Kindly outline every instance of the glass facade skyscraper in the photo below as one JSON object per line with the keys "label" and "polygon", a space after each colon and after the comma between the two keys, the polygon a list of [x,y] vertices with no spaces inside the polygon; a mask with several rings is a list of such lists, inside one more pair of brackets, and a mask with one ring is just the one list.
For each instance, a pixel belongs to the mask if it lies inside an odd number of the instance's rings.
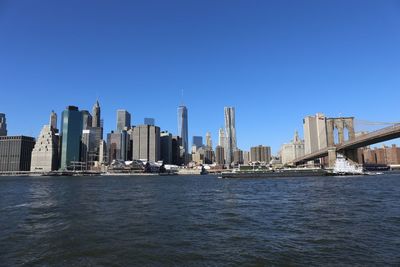
{"label": "glass facade skyscraper", "polygon": [[117,110],[117,132],[120,132],[124,130],[128,130],[130,128],[131,124],[131,115],[128,111],[124,110]]}
{"label": "glass facade skyscraper", "polygon": [[187,163],[187,156],[189,152],[188,145],[188,111],[186,107],[182,105],[178,107],[178,133],[182,139],[182,146],[184,150],[185,158],[185,163]]}
{"label": "glass facade skyscraper", "polygon": [[144,124],[147,125],[155,126],[155,119],[153,118],[144,118]]}
{"label": "glass facade skyscraper", "polygon": [[233,107],[225,107],[224,109],[225,123],[226,137],[225,142],[226,164],[230,165],[233,161],[233,156],[234,152],[237,148],[236,132],[235,121],[235,108]]}
{"label": "glass facade skyscraper", "polygon": [[69,106],[62,112],[61,135],[62,140],[61,147],[61,169],[65,170],[71,167],[71,161],[80,161],[80,145],[82,133],[82,114],[77,107],[73,106]]}
{"label": "glass facade skyscraper", "polygon": [[86,130],[92,127],[92,115],[88,112],[90,111],[84,110],[81,111],[82,115],[82,124],[83,130]]}
{"label": "glass facade skyscraper", "polygon": [[203,137],[201,136],[193,136],[192,142],[192,146],[196,146],[196,148],[204,147],[203,146]]}

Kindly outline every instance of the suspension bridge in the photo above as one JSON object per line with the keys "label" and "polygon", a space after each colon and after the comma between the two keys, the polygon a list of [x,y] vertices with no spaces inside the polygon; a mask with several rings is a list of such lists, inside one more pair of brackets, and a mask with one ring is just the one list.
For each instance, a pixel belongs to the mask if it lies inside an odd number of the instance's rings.
{"label": "suspension bridge", "polygon": [[[348,117],[346,118],[332,118],[325,120],[327,121],[331,120],[333,122],[327,124],[327,146],[323,148],[293,160],[292,164],[296,165],[305,164],[306,162],[322,158],[328,157],[328,161],[327,163],[328,167],[332,167],[336,161],[337,153],[340,153],[349,159],[354,162],[358,162],[358,154],[357,149],[371,145],[387,141],[398,138],[400,138],[400,122],[374,122],[363,120],[357,120],[352,117]],[[354,123],[370,126],[388,126],[381,129],[368,132],[363,132],[360,134],[355,134],[354,129]],[[345,141],[344,134],[345,128],[348,132],[348,139]],[[334,137],[336,128],[339,136],[338,138]],[[335,140],[339,139],[339,143]]]}

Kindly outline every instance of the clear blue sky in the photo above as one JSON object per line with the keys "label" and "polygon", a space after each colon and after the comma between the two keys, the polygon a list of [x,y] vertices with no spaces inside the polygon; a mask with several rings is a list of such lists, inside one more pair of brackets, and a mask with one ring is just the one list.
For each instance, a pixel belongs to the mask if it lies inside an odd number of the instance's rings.
{"label": "clear blue sky", "polygon": [[282,143],[290,141],[296,128],[302,133],[302,120],[304,116],[322,112],[329,116],[346,115],[373,121],[400,121],[400,1],[352,1],[348,0],[328,1],[264,1],[243,0],[181,1],[73,1],[11,1],[0,0],[0,111],[7,114],[9,134],[21,134],[37,136],[43,124],[47,123],[49,114],[52,109],[59,113],[68,105],[76,105],[81,109],[90,109],[98,96],[107,132],[115,128],[116,109],[123,108],[131,112],[134,124],[141,124],[144,117],[154,117],[161,128],[177,134],[177,107],[181,101],[181,90],[184,89],[184,101],[189,111],[189,135],[203,135],[210,130],[215,144],[217,140],[218,128],[223,125],[223,106],[235,106],[238,144],[243,149],[260,144],[270,145],[275,153]]}

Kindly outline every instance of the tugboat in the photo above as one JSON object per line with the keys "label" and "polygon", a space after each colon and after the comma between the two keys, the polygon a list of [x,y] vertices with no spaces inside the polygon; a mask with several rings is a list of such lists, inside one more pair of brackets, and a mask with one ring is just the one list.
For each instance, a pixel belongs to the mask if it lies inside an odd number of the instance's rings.
{"label": "tugboat", "polygon": [[338,153],[335,163],[333,171],[333,175],[362,175],[366,174],[361,166],[358,166],[355,164],[350,163],[343,155],[339,154]]}

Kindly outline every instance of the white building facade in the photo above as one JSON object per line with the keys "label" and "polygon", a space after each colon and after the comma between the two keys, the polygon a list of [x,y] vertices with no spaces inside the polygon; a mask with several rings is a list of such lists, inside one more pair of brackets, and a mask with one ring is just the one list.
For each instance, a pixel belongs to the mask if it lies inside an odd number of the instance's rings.
{"label": "white building facade", "polygon": [[53,128],[49,125],[45,125],[42,129],[38,137],[32,152],[31,163],[31,171],[42,171],[47,172],[52,171],[58,169],[58,136]]}
{"label": "white building facade", "polygon": [[304,141],[300,139],[300,138],[297,131],[296,132],[293,139],[290,143],[282,145],[280,153],[281,159],[282,164],[286,164],[291,162],[295,159],[304,156],[305,152],[305,150]]}
{"label": "white building facade", "polygon": [[319,150],[327,147],[327,138],[326,119],[325,115],[321,113],[318,113],[314,116],[307,116],[303,121],[304,138],[305,154],[309,154],[315,152]]}

